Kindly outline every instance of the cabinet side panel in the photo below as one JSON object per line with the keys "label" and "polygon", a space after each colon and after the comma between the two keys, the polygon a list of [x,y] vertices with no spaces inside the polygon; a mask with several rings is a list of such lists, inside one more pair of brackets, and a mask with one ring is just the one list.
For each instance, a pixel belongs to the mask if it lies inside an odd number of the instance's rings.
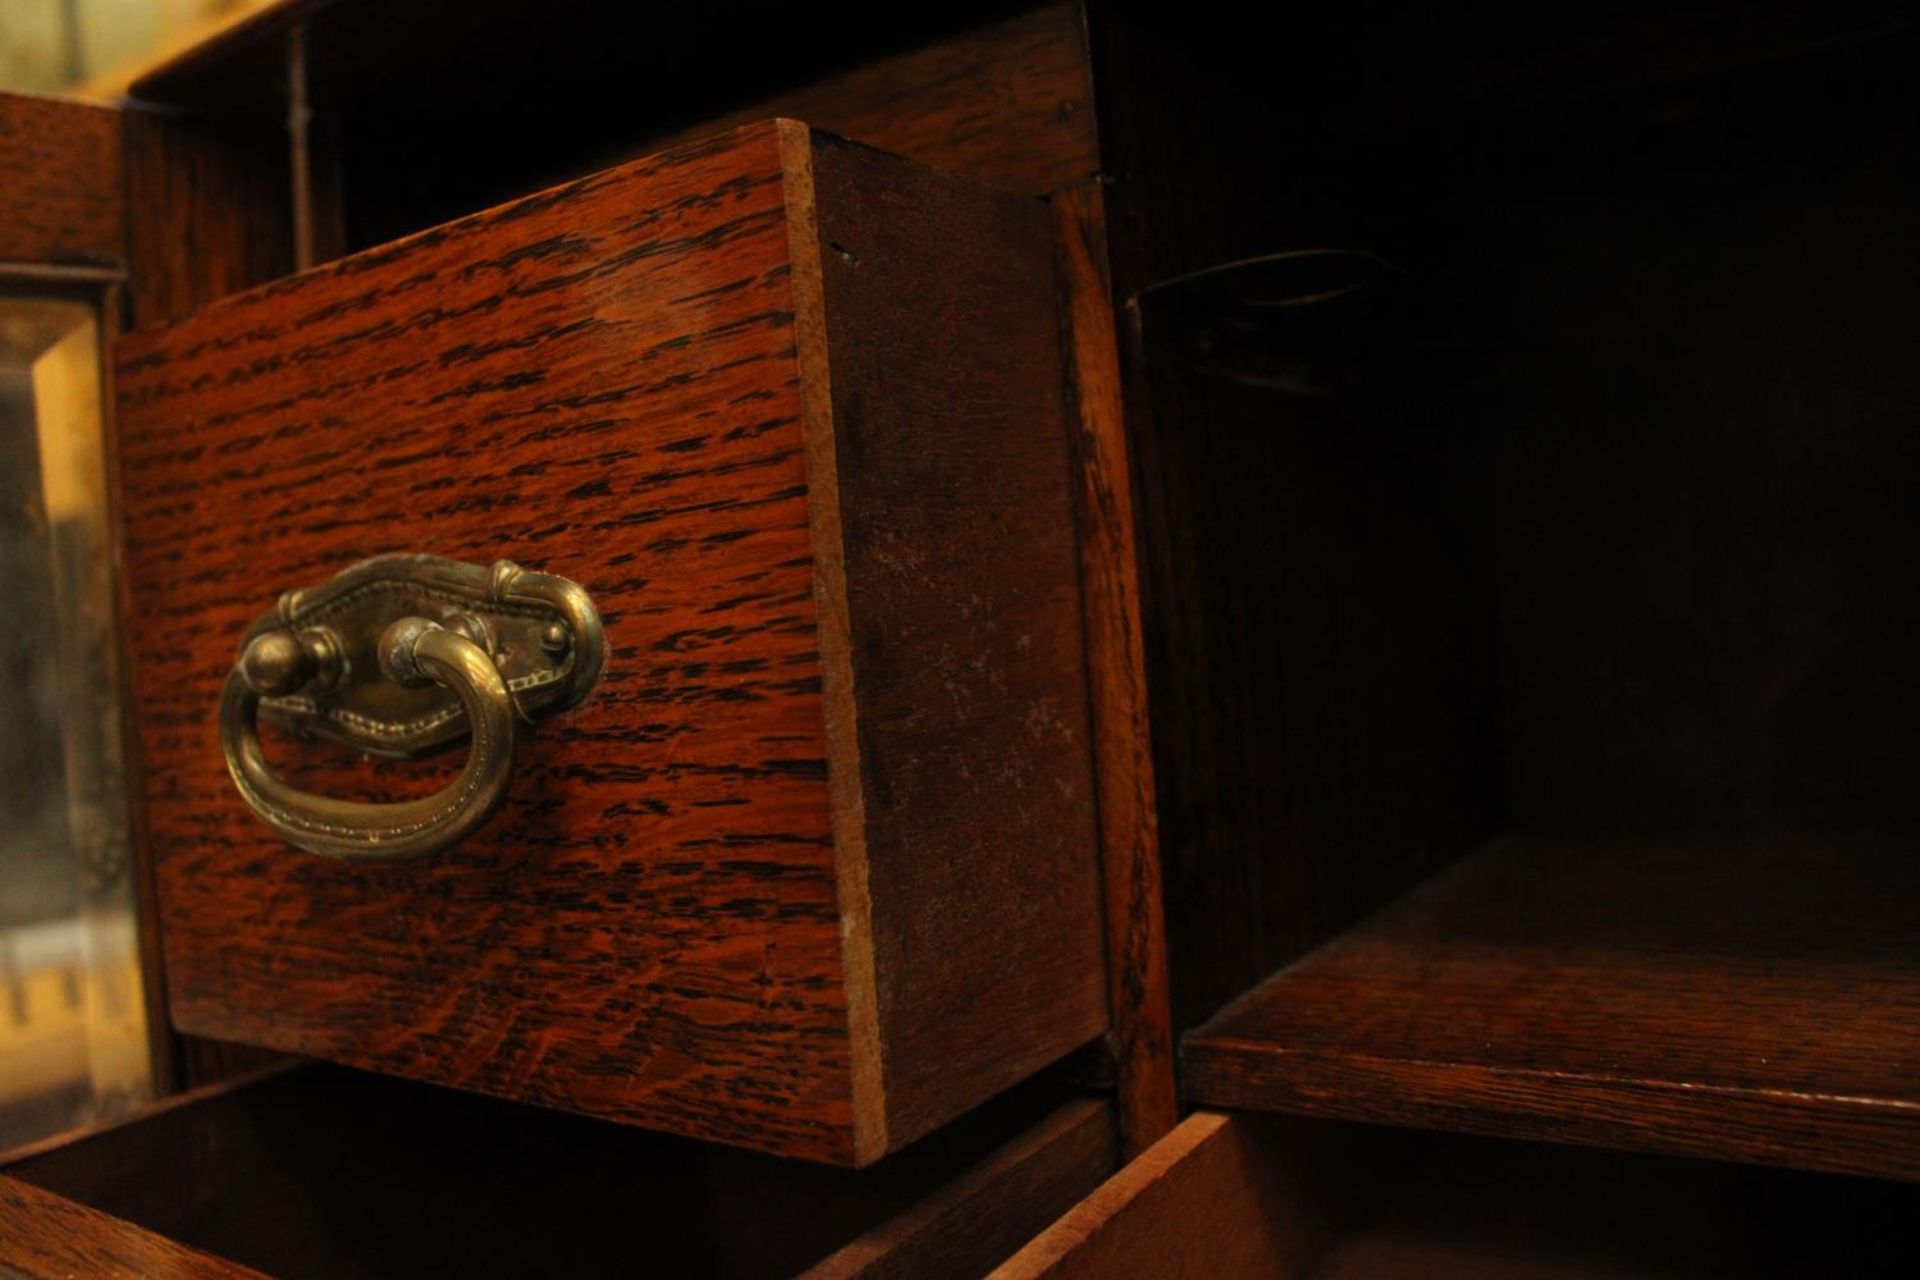
{"label": "cabinet side panel", "polygon": [[1107,1024],[1085,665],[1050,222],[1043,203],[1002,194],[862,148],[821,138],[814,159],[833,384],[833,432],[839,479],[890,1145],[898,1146],[1102,1032]]}
{"label": "cabinet side panel", "polygon": [[[776,131],[768,125],[640,161],[218,303],[172,326],[124,338],[117,353],[136,673],[173,1012],[181,1029],[784,1154],[851,1160],[849,1073],[782,171]],[[357,559],[394,550],[484,562],[503,556],[583,582],[602,609],[609,650],[605,680],[581,708],[524,736],[508,806],[485,830],[444,855],[398,866],[358,866],[299,853],[279,843],[247,812],[225,775],[213,708],[242,629],[284,589],[316,584]],[[318,766],[322,746],[268,743],[276,765],[309,791],[385,800],[428,783],[418,767]]]}

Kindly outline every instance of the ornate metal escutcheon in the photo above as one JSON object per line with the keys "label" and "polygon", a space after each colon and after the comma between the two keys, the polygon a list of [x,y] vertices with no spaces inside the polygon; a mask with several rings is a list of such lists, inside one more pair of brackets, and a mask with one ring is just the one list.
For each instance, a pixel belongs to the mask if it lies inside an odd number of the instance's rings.
{"label": "ornate metal escutcheon", "polygon": [[[250,626],[223,690],[219,721],[226,764],[240,794],[268,827],[300,849],[353,860],[389,861],[422,856],[450,847],[482,825],[504,802],[512,770],[516,725],[577,706],[598,682],[604,662],[604,638],[598,613],[585,590],[565,578],[523,570],[507,560],[483,566],[426,555],[388,555],[361,562],[316,589],[291,591]],[[458,778],[431,796],[386,804],[341,800],[299,791],[273,772],[259,747],[257,716],[305,738],[326,737],[376,755],[407,758],[470,737],[469,755]]]}

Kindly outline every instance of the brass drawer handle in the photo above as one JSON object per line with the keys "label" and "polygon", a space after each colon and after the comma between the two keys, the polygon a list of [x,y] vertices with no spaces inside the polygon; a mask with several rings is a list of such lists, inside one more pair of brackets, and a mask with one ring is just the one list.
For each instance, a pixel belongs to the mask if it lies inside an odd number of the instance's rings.
{"label": "brass drawer handle", "polygon": [[[504,560],[485,567],[436,557],[399,555],[365,560],[316,590],[290,592],[249,628],[220,698],[220,732],[228,770],[241,796],[266,825],[299,849],[354,860],[392,862],[449,848],[481,826],[507,797],[518,723],[576,706],[597,683],[604,663],[604,638],[598,613],[585,590],[565,578],[523,570]],[[457,779],[431,796],[384,804],[337,799],[301,791],[275,774],[262,753],[255,720],[263,716],[303,738],[326,737],[381,756],[413,756],[469,736],[469,755]]]}

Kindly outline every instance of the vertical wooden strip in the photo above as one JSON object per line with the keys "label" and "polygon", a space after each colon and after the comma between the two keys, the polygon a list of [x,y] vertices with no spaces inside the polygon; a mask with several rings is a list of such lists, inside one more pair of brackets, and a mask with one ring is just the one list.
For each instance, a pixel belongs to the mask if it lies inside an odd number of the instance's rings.
{"label": "vertical wooden strip", "polygon": [[0,93],[0,261],[42,264],[117,264],[125,258],[125,230],[120,192],[121,146],[117,112],[69,101]]}
{"label": "vertical wooden strip", "polygon": [[802,1274],[799,1280],[967,1280],[1003,1260],[1095,1189],[1115,1169],[1116,1127],[1113,1107],[1103,1100],[1080,1099],[952,1178],[935,1193],[843,1246]]}
{"label": "vertical wooden strip", "polygon": [[[271,134],[252,129],[219,129],[206,119],[128,108],[116,124],[125,165],[115,181],[124,187],[126,257],[129,271],[124,311],[135,328],[175,318],[218,298],[292,270],[292,252],[287,233],[284,155]],[[171,1087],[190,1087],[236,1077],[281,1059],[271,1051],[185,1035],[172,1037]],[[130,779],[135,793],[135,835],[141,852],[143,911],[157,923],[141,734],[128,734]],[[148,974],[159,1008],[165,1009],[166,977],[156,945]],[[122,574],[122,617],[128,627],[139,619]],[[124,509],[119,490],[124,475],[116,461],[114,472],[116,519]],[[129,653],[125,668],[131,692],[139,670]],[[122,528],[120,546],[127,549],[140,530]]]}
{"label": "vertical wooden strip", "polygon": [[901,1146],[1102,1035],[1109,1023],[1089,706],[1075,519],[1075,487],[1049,212],[1045,205],[816,134],[813,164],[832,376],[832,423],[858,713],[858,743],[889,1143]]}
{"label": "vertical wooden strip", "polygon": [[292,220],[284,132],[269,125],[131,108],[124,112],[125,181],[131,314],[135,326],[145,327],[178,317],[220,298],[293,271]]}
{"label": "vertical wooden strip", "polygon": [[1177,1117],[1155,792],[1141,623],[1141,603],[1134,514],[1123,417],[1115,321],[1106,266],[1105,213],[1097,182],[1060,189],[1052,197],[1063,299],[1062,313],[1076,423],[1081,566],[1105,893],[1111,1021],[1123,1151],[1129,1159],[1171,1129]]}
{"label": "vertical wooden strip", "polygon": [[[849,762],[858,760],[858,719],[834,430],[824,284],[816,209],[811,130],[796,121],[778,120],[778,129],[788,224],[793,321],[800,370],[799,395],[804,426],[808,516],[814,553],[814,585],[828,759]],[[861,772],[857,767],[828,769],[850,1048],[854,1161],[869,1163],[888,1149],[868,868],[866,807]]]}

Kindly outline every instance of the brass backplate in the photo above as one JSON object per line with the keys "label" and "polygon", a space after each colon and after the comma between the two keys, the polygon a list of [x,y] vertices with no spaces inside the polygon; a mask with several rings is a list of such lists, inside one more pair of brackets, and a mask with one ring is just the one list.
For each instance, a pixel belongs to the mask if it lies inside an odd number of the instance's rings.
{"label": "brass backplate", "polygon": [[423,618],[466,633],[489,652],[512,694],[520,718],[529,720],[576,705],[597,680],[604,656],[599,619],[583,589],[564,578],[522,570],[505,560],[488,566],[423,555],[387,555],[356,564],[319,588],[289,592],[247,630],[240,647],[268,631],[324,629],[338,652],[338,669],[331,680],[312,683],[295,694],[261,699],[259,716],[301,738],[328,738],[374,755],[405,758],[461,741],[468,733],[466,714],[457,696],[439,685],[404,686],[382,672],[376,647],[388,625],[408,617]]}

